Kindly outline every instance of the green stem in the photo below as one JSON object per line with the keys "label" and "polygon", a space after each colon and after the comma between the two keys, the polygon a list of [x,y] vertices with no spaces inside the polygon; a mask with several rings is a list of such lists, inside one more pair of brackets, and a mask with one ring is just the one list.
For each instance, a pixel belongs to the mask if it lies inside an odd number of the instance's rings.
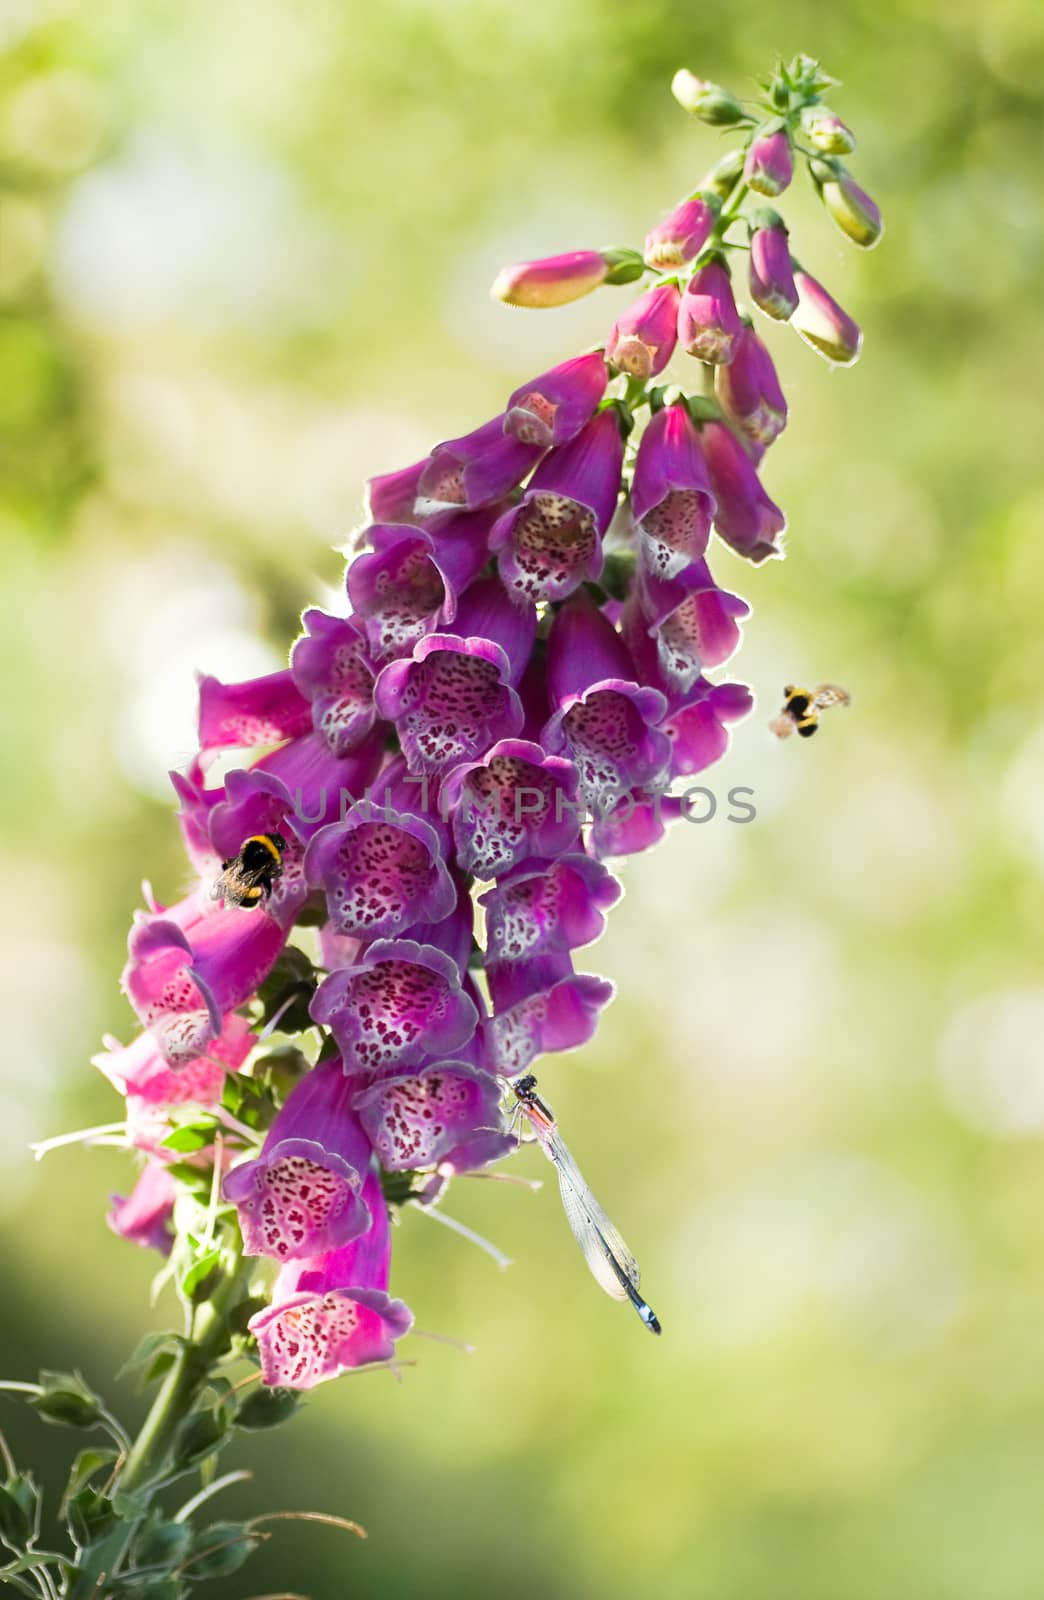
{"label": "green stem", "polygon": [[118,1481],[117,1492],[126,1495],[138,1493],[142,1501],[142,1511],[123,1520],[106,1538],[81,1553],[81,1561],[68,1594],[68,1600],[102,1600],[106,1580],[114,1574],[143,1518],[152,1493],[168,1467],[170,1452],[177,1431],[209,1379],[213,1364],[228,1350],[228,1316],[242,1298],[243,1284],[238,1260],[208,1301],[196,1310],[191,1340],[180,1346],[128,1455]]}
{"label": "green stem", "polygon": [[730,223],[736,219],[749,192],[749,186],[742,176],[737,181],[724,204],[720,212],[706,249],[716,242],[721,242]]}

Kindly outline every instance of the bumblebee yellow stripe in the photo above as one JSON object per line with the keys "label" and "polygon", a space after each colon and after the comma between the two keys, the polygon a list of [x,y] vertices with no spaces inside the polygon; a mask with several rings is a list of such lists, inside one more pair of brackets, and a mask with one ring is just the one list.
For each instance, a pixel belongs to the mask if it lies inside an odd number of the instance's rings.
{"label": "bumblebee yellow stripe", "polygon": [[278,848],[269,836],[264,834],[260,835],[252,836],[245,843],[257,842],[262,845],[271,855],[273,859],[277,864],[281,864],[281,854]]}

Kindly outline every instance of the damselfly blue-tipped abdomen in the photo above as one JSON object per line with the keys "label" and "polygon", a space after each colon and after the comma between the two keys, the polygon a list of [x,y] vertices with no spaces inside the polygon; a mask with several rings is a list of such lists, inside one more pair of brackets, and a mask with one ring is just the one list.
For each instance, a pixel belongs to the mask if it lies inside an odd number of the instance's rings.
{"label": "damselfly blue-tipped abdomen", "polygon": [[619,1232],[596,1200],[559,1132],[553,1112],[536,1093],[536,1078],[528,1074],[512,1085],[516,1100],[544,1154],[556,1168],[565,1215],[592,1274],[603,1289],[615,1299],[630,1301],[645,1325],[652,1333],[660,1334],[661,1326],[655,1314],[639,1292],[640,1272],[637,1261]]}

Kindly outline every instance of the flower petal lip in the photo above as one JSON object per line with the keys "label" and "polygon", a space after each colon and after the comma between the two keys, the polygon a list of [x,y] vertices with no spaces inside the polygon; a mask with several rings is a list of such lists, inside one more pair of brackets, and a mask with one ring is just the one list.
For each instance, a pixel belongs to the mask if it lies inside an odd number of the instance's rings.
{"label": "flower petal lip", "polygon": [[544,448],[568,443],[590,419],[604,395],[608,376],[602,349],[569,359],[517,388],[509,398],[503,420],[504,431],[523,442]]}
{"label": "flower petal lip", "polygon": [[390,1236],[387,1208],[377,1173],[371,1169],[362,1188],[362,1200],[371,1216],[369,1229],[339,1248],[299,1261],[289,1261],[280,1269],[272,1293],[272,1304],[252,1317],[247,1325],[257,1340],[263,1382],[267,1384],[306,1390],[345,1371],[392,1358],[396,1341],[409,1331],[413,1318],[403,1301],[389,1298]]}
{"label": "flower petal lip", "polygon": [[621,898],[622,886],[600,864],[581,852],[561,854],[556,860],[530,863],[499,878],[495,887],[484,894],[479,901],[486,911],[487,963],[527,959],[540,955],[564,953],[598,940],[605,928],[605,913]]}
{"label": "flower petal lip", "polygon": [[606,340],[606,358],[614,368],[633,377],[648,379],[657,375],[667,366],[674,352],[677,341],[680,292],[674,283],[655,285],[642,295],[613,323]]}
{"label": "flower petal lip", "polygon": [[311,727],[311,706],[296,687],[289,668],[263,677],[235,684],[225,684],[215,677],[202,674],[199,680],[199,738],[201,751],[205,756],[220,749],[271,745],[307,732]]}
{"label": "flower petal lip", "polygon": [[296,688],[311,703],[313,728],[324,737],[333,755],[344,756],[356,748],[374,725],[372,690],[375,673],[368,648],[364,626],[359,619],[333,616],[317,608],[308,608],[301,619],[305,630],[291,649],[291,673]]}
{"label": "flower petal lip", "polygon": [[504,415],[500,414],[466,435],[442,442],[433,449],[418,479],[415,512],[423,516],[437,513],[479,509],[501,499],[520,484],[543,454],[541,446],[526,443],[504,433]]}
{"label": "flower petal lip", "polygon": [[666,271],[683,265],[697,256],[703,248],[713,228],[720,210],[721,203],[717,195],[711,192],[707,194],[697,194],[680,203],[645,236],[644,254],[646,262],[657,271]]}
{"label": "flower petal lip", "polygon": [[410,659],[391,662],[379,676],[374,695],[380,714],[397,726],[400,742],[411,771],[436,774],[487,749],[499,732],[520,733],[525,718],[521,701],[511,682],[511,667],[504,650],[490,639],[431,633],[417,645]]}
{"label": "flower petal lip", "polygon": [[678,336],[683,350],[703,361],[713,364],[731,361],[735,343],[742,326],[733,295],[728,269],[716,255],[697,269],[684,290],[679,307]]}
{"label": "flower petal lip", "polygon": [[683,402],[662,408],[651,417],[639,445],[631,487],[631,510],[638,534],[640,565],[662,577],[674,576],[703,554],[709,538],[715,503],[697,431]]}
{"label": "flower petal lip", "polygon": [[[402,1070],[392,1076],[385,1076],[358,1093],[353,1103],[385,1171],[402,1171],[448,1161],[463,1171],[463,1149],[477,1147],[484,1158],[480,1164],[514,1149],[516,1142],[506,1134],[501,1109],[501,1085],[492,1074],[456,1059],[437,1059],[418,1068]],[[492,1133],[500,1136],[496,1143],[480,1136]]]}
{"label": "flower petal lip", "polygon": [[461,971],[449,955],[429,944],[403,939],[374,941],[353,966],[326,975],[313,997],[309,1011],[315,1021],[330,1027],[346,1059],[370,1072],[435,1055],[449,1056],[472,1037],[478,1022],[477,1007],[463,988]]}
{"label": "flower petal lip", "polygon": [[712,485],[717,501],[714,526],[719,535],[738,553],[756,564],[770,557],[782,555],[776,537],[785,530],[786,520],[783,513],[765,492],[749,455],[730,428],[723,422],[710,421],[701,427],[701,439]]}
{"label": "flower petal lip", "polygon": [[715,393],[729,418],[752,444],[767,449],[785,428],[788,414],[787,403],[769,352],[751,325],[745,325],[737,341],[732,362],[715,370]]}
{"label": "flower petal lip", "polygon": [[419,921],[437,922],[452,913],[458,897],[443,856],[442,840],[432,823],[419,816],[390,807],[374,807],[372,817],[357,808],[341,822],[328,825],[316,833],[305,850],[305,878],[312,886],[325,889],[333,930],[369,941],[402,933]]}
{"label": "flower petal lip", "polygon": [[495,1014],[484,1024],[491,1065],[499,1075],[512,1078],[525,1070],[540,1054],[574,1049],[587,1042],[595,1031],[600,1011],[610,1002],[615,991],[611,982],[593,975],[574,973],[568,954],[493,965],[488,974]]}
{"label": "flower petal lip", "polygon": [[450,812],[458,860],[465,869],[484,879],[491,879],[533,857],[553,856],[573,845],[579,834],[577,795],[578,777],[573,762],[546,752],[539,743],[525,739],[506,739],[498,741],[482,758],[455,766],[442,780],[441,799]]}

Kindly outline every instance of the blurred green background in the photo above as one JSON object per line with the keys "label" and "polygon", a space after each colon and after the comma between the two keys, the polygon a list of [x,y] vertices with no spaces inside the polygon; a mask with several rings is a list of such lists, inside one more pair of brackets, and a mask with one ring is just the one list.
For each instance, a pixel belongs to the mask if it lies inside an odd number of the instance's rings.
{"label": "blurred green background", "polygon": [[[1039,148],[1043,13],[1032,1],[771,0],[733,10],[650,0],[386,0],[377,8],[307,0],[4,0],[0,7],[0,497],[4,589],[3,982],[6,1031],[0,1147],[3,1371],[78,1364],[133,1412],[141,1402],[109,1377],[143,1328],[173,1318],[170,1302],[146,1311],[152,1262],[105,1231],[105,1196],[129,1183],[128,1158],[110,1150],[62,1151],[33,1166],[27,1140],[116,1116],[119,1106],[88,1060],[104,1030],[133,1031],[115,982],[142,875],[172,899],[186,882],[164,773],[191,752],[195,668],[234,678],[280,664],[304,602],[332,598],[366,474],[396,466],[491,415],[520,380],[599,336],[627,290],[544,315],[492,305],[486,287],[503,261],[589,245],[631,242],[718,157],[723,139],[677,111],[666,88],[678,64],[748,90],[776,53],[814,52],[846,84],[831,100],[861,138],[853,168],[884,206],[889,233],[869,257],[845,245],[800,177],[786,206],[799,254],[865,325],[863,362],[834,373],[785,329],[770,329],[794,419],[765,475],[790,517],[789,560],[752,572],[720,553],[715,572],[756,604],[736,671],[756,687],[759,707],[711,777],[722,811],[624,867],[628,896],[587,965],[621,987],[590,1047],[546,1063],[541,1079],[595,1188],[634,1244],[666,1333],[656,1344],[587,1277],[552,1192],[460,1181],[447,1208],[508,1249],[509,1273],[414,1213],[399,1230],[393,1283],[427,1329],[475,1342],[475,1354],[415,1339],[401,1388],[381,1371],[326,1387],[286,1432],[236,1447],[257,1475],[225,1508],[323,1508],[364,1522],[369,1544],[289,1523],[223,1595],[292,1589],[314,1596],[657,1596],[669,1600],[1036,1600],[1044,1590],[1044,805],[1041,428],[1028,378],[1040,369]],[[846,683],[855,702],[808,745],[776,745],[765,729],[786,680]],[[0,1427],[55,1478],[69,1441],[3,1400]],[[756,823],[725,822],[727,788],[754,787]],[[536,1150],[514,1168],[544,1176]]]}

